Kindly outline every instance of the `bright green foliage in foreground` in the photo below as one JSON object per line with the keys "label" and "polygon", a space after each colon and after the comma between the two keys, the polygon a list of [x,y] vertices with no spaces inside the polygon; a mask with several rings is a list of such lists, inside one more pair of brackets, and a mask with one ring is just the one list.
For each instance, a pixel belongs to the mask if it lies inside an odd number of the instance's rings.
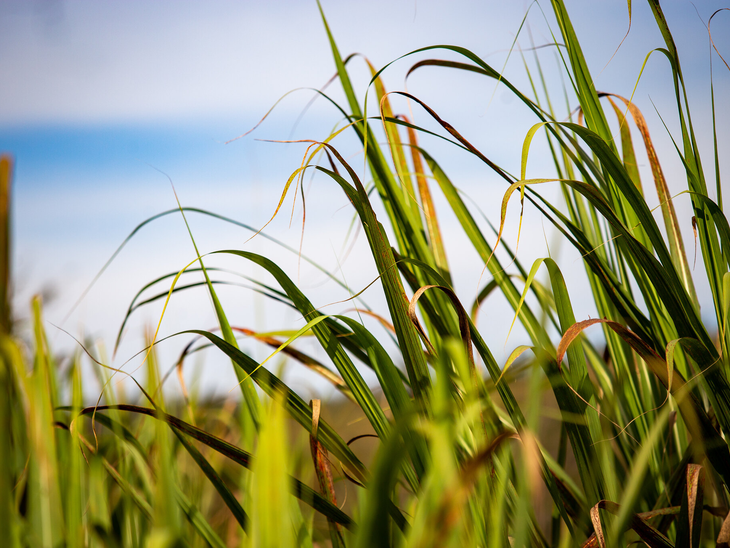
{"label": "bright green foliage in foreground", "polygon": [[[624,546],[639,539],[650,546],[697,546],[729,541],[730,473],[730,396],[727,325],[730,308],[730,228],[722,209],[720,177],[707,181],[696,143],[677,52],[657,1],[649,1],[666,44],[660,51],[672,66],[681,134],[674,136],[684,166],[699,248],[712,295],[716,324],[705,326],[700,315],[691,269],[667,185],[641,113],[621,96],[598,96],[563,2],[553,0],[561,56],[580,107],[580,123],[556,121],[551,112],[518,90],[478,56],[460,47],[436,46],[421,51],[455,54],[461,61],[421,60],[410,70],[465,70],[502,83],[535,114],[536,123],[525,139],[519,180],[501,169],[419,99],[408,97],[444,128],[444,136],[506,181],[499,236],[510,195],[530,201],[582,256],[600,319],[576,318],[559,265],[547,257],[509,277],[494,252],[501,239],[483,231],[447,173],[415,140],[420,129],[394,113],[377,71],[368,92],[377,96],[381,111],[367,114],[353,91],[345,64],[327,27],[337,71],[349,104],[337,106],[361,141],[375,193],[338,152],[336,137],[310,145],[305,166],[294,173],[286,188],[306,170],[317,170],[348,195],[369,245],[385,296],[397,354],[381,346],[382,333],[371,333],[354,317],[322,315],[281,268],[265,257],[243,250],[218,251],[267,270],[277,287],[258,284],[257,290],[298,310],[307,322],[289,341],[258,338],[323,375],[357,405],[379,439],[377,458],[367,467],[333,427],[320,418],[320,402],[305,402],[271,372],[241,351],[215,291],[214,255],[200,258],[190,271],[203,272],[220,322],[220,334],[194,331],[229,357],[242,382],[241,409],[207,407],[194,399],[174,410],[162,401],[154,352],[149,352],[145,406],[127,406],[104,368],[97,368],[105,405],[81,410],[81,377],[76,363],[61,380],[43,333],[39,303],[34,303],[34,358],[29,364],[9,334],[9,314],[3,293],[0,385],[0,526],[6,546],[308,546],[331,543],[335,546]],[[519,399],[514,393],[517,366],[498,365],[473,322],[478,305],[462,301],[452,288],[446,241],[441,234],[431,195],[437,185],[489,272],[480,299],[502,292],[532,342],[512,355],[530,372]],[[530,143],[537,133],[547,134],[558,177],[525,180]],[[557,451],[547,451],[540,423],[545,386],[549,386],[562,418],[547,435],[558,439]],[[315,335],[331,363],[322,364],[288,346],[303,334]],[[634,146],[646,148],[654,180],[640,181]],[[642,187],[654,184],[661,202],[661,228],[644,198]],[[551,204],[540,196],[540,183],[561,186],[565,204]],[[351,499],[343,511],[333,495],[337,480],[348,482]],[[584,329],[603,329],[605,352],[585,338]],[[379,387],[369,387],[359,373],[363,366],[376,372]],[[304,441],[296,445],[285,433],[286,415]],[[607,117],[631,118],[612,134]],[[376,219],[370,200],[381,202],[387,215]],[[537,273],[547,273],[549,288],[533,281]],[[388,142],[383,146],[374,130],[382,126]],[[327,161],[321,165],[309,164],[320,152]],[[381,223],[388,223],[395,240],[390,242]]]}

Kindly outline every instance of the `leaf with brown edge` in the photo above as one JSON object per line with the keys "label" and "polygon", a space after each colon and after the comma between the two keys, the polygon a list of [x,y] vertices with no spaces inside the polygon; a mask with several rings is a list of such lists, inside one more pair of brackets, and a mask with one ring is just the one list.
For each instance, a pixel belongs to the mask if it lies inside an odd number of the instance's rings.
{"label": "leaf with brown edge", "polygon": [[[403,144],[396,124],[388,123],[387,120],[395,118],[389,98],[381,77],[373,65],[366,59],[372,78],[371,83],[375,89],[380,108],[380,115],[395,169],[399,180],[402,193],[402,203],[411,223],[418,229],[422,228],[419,206],[416,199]],[[372,143],[368,143],[366,147],[371,147]]]}
{"label": "leaf with brown edge", "polygon": [[582,545],[581,543],[581,548],[600,548],[600,545],[596,535],[594,531]]}
{"label": "leaf with brown edge", "polygon": [[[695,303],[698,303],[691,274],[687,260],[682,237],[677,216],[669,190],[654,146],[650,136],[648,126],[641,112],[634,103],[619,95],[610,93],[600,93],[599,96],[614,97],[623,102],[626,106],[642,136],[650,165],[665,225],[668,235],[671,256],[674,264],[683,282],[685,288]],[[638,180],[636,185],[641,188]]]}
{"label": "leaf with brown edge", "polygon": [[[630,528],[634,530],[644,543],[651,548],[674,548],[674,545],[668,538],[655,528],[647,523],[644,514],[633,514],[630,521]],[[590,511],[590,515],[594,528],[594,535],[588,538],[582,547],[595,547],[606,548],[606,539],[600,519],[600,509],[608,511],[613,514],[619,514],[620,505],[610,501],[602,500],[592,507]]]}
{"label": "leaf with brown edge", "polygon": [[[676,515],[680,512],[680,507],[677,506],[673,507],[664,508],[636,514],[635,515],[643,520],[647,520],[659,516]],[[600,548],[600,543],[594,531],[581,546],[581,548]]]}
{"label": "leaf with brown edge", "polygon": [[501,177],[511,184],[513,181],[502,168],[488,158],[475,147],[467,140],[448,122],[444,120],[431,108],[425,103],[416,97],[406,92],[393,92],[391,93],[401,95],[415,102],[427,111],[430,116],[455,138],[467,148],[471,152],[496,172]]}
{"label": "leaf with brown edge", "polygon": [[425,337],[425,333],[419,322],[416,312],[416,306],[421,296],[429,289],[438,289],[445,293],[452,302],[459,318],[459,327],[462,340],[465,346],[470,366],[473,370],[474,366],[474,360],[471,339],[468,315],[453,290],[447,287],[439,285],[427,285],[418,289],[410,301],[408,311],[409,318],[413,323],[418,331]]}
{"label": "leaf with brown edge", "polygon": [[587,328],[598,323],[606,324],[637,352],[663,384],[667,390],[673,393],[686,386],[686,381],[676,370],[668,371],[666,361],[660,356],[645,342],[637,335],[617,322],[611,320],[598,318],[578,322],[569,328],[562,337],[557,349],[557,361],[560,365],[571,342]]}
{"label": "leaf with brown edge", "polygon": [[560,364],[570,343],[586,328],[599,323],[604,323],[623,339],[642,359],[651,371],[675,398],[687,427],[692,435],[693,443],[699,446],[700,452],[704,451],[715,469],[725,482],[730,481],[730,451],[726,442],[717,431],[702,404],[691,390],[683,376],[676,370],[669,371],[666,360],[637,335],[615,321],[604,319],[589,319],[575,324],[568,329],[559,343],[557,353],[558,364]]}
{"label": "leaf with brown edge", "polygon": [[717,538],[717,548],[730,548],[730,511],[723,521],[720,531]]}
{"label": "leaf with brown edge", "polygon": [[677,545],[698,548],[700,543],[703,508],[704,472],[702,465],[691,464],[687,464],[685,489],[682,495],[682,502],[677,531]]}
{"label": "leaf with brown edge", "polygon": [[630,129],[626,119],[625,112],[621,110],[614,100],[609,95],[608,100],[612,107],[618,119],[621,138],[622,154],[622,160],[627,172],[640,191],[643,195],[643,189],[637,163]]}
{"label": "leaf with brown edge", "polygon": [[605,536],[600,518],[599,510],[601,502],[605,502],[606,501],[601,501],[593,506],[590,511],[590,518],[593,525],[594,531],[594,536],[597,542],[597,545],[601,547],[601,548],[605,548],[606,544]]}
{"label": "leaf with brown edge", "polygon": [[[418,147],[417,135],[415,129],[409,125],[407,128],[412,160],[414,168],[416,181],[420,197],[429,238],[428,241],[433,253],[436,266],[442,276],[451,284],[451,279],[442,236],[427,179],[425,173],[422,156]],[[401,116],[406,123],[410,123],[409,119],[405,116]]]}
{"label": "leaf with brown edge", "polygon": [[[337,506],[332,473],[328,453],[325,447],[318,441],[317,436],[318,427],[321,408],[321,400],[315,399],[309,402],[312,409],[312,431],[310,435],[310,448],[319,485],[322,493],[325,498],[334,505]],[[328,523],[333,547],[344,547],[345,545],[342,526],[336,522],[328,518]]]}
{"label": "leaf with brown edge", "polygon": [[359,308],[351,308],[353,309],[348,309],[342,312],[349,312],[354,311],[361,315],[365,315],[373,318],[379,322],[383,327],[391,333],[395,335],[396,331],[393,325],[387,318],[382,315],[370,310],[366,310]]}
{"label": "leaf with brown edge", "polygon": [[[665,387],[669,386],[669,380],[664,359],[660,356],[644,341],[640,337],[617,322],[606,319],[597,318],[582,321],[575,324],[568,329],[563,336],[557,348],[557,363],[561,363],[569,345],[582,331],[589,327],[598,323],[604,323],[615,332],[639,354],[650,367],[653,373],[658,377]],[[673,381],[678,382],[677,387],[683,387],[686,383],[679,373],[675,371]]]}
{"label": "leaf with brown edge", "polygon": [[[281,352],[303,364],[310,369],[318,373],[332,384],[346,396],[351,400],[353,395],[342,378],[323,363],[302,352],[288,346],[281,348]],[[253,330],[246,328],[232,326],[232,330],[236,331],[255,338],[273,348],[279,349],[283,343],[274,337],[261,334]]]}

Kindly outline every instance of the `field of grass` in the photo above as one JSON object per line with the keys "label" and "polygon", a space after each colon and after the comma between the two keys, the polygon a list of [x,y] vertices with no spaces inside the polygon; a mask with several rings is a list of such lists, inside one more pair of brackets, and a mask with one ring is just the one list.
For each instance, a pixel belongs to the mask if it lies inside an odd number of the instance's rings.
{"label": "field of grass", "polygon": [[[345,194],[379,275],[374,287],[385,295],[385,310],[369,310],[357,292],[331,272],[329,283],[346,287],[357,310],[346,316],[319,311],[295,283],[296,273],[286,272],[265,256],[236,248],[205,254],[178,273],[165,273],[138,294],[139,302],[170,299],[201,273],[220,326],[215,332],[192,330],[178,372],[190,354],[205,346],[227,356],[240,382],[240,403],[220,402],[192,394],[171,402],[162,397],[163,370],[156,357],[157,332],[149,334],[145,357],[146,379],[132,394],[119,388],[103,347],[91,346],[60,363],[47,345],[40,299],[32,303],[32,334],[16,333],[9,304],[9,243],[12,160],[4,155],[0,167],[0,538],[7,547],[337,546],[364,547],[624,546],[640,542],[652,547],[730,546],[730,359],[730,227],[724,214],[719,165],[723,153],[715,132],[715,102],[724,100],[708,81],[714,146],[701,161],[677,50],[658,0],[648,0],[665,44],[657,53],[671,66],[678,132],[672,139],[685,170],[683,189],[669,188],[650,135],[645,119],[629,98],[597,92],[563,1],[551,0],[557,24],[553,48],[564,69],[566,114],[545,94],[554,75],[539,68],[530,72],[531,89],[518,89],[476,54],[457,46],[424,47],[409,71],[465,71],[503,86],[534,114],[535,124],[524,138],[520,174],[510,174],[439,115],[437,108],[406,92],[385,92],[386,69],[372,69],[368,90],[354,90],[348,71],[353,70],[322,15],[346,104],[336,104],[342,119],[328,139],[303,143],[304,162],[293,169],[283,193],[298,193],[305,174]],[[232,326],[216,293],[216,259],[222,256],[257,265],[271,282],[253,282],[255,291],[297,311],[304,321],[273,336]],[[500,219],[484,219],[418,138],[432,133],[390,107],[397,95],[435,124],[437,134],[505,183]],[[563,280],[562,265],[548,257],[522,265],[502,237],[506,216],[516,217],[525,200],[581,255],[591,295],[575,295]],[[485,267],[479,297],[454,289],[448,255],[456,252],[438,223],[441,204],[447,205]],[[523,327],[530,342],[512,349],[507,363],[497,363],[476,323],[477,312],[499,293],[512,307],[513,315],[502,320]],[[310,368],[339,390],[342,402],[305,401],[274,372],[283,358]],[[538,180],[525,178],[534,138],[547,139],[555,168]],[[673,200],[680,194],[692,204],[695,242],[684,242]],[[244,334],[271,348],[272,357],[261,364],[238,348]],[[346,132],[359,138],[362,155],[346,160],[337,145]],[[316,338],[327,360],[319,360],[296,349],[301,337]],[[696,277],[706,277],[713,306],[701,316]],[[574,301],[592,298],[599,318],[575,317]],[[639,151],[648,157],[652,177],[642,181],[636,159]],[[84,400],[85,382],[104,387],[97,402]],[[560,187],[562,200],[551,202],[540,191]],[[96,380],[80,375],[83,361],[93,363]],[[350,419],[359,420],[367,437],[354,437]],[[369,368],[378,382],[370,386],[360,373]],[[378,328],[365,327],[364,316],[381,320]],[[652,204],[643,191],[651,186],[659,201]]]}

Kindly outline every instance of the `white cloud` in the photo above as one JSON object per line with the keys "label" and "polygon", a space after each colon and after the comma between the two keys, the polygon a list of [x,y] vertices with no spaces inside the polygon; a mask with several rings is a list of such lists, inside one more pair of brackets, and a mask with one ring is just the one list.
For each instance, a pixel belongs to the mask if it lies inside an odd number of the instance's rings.
{"label": "white cloud", "polygon": [[[47,123],[84,123],[144,121],[217,114],[253,108],[260,112],[285,92],[300,86],[320,87],[335,72],[325,33],[315,2],[102,2],[58,1],[53,10],[39,8],[48,3],[3,3],[0,7],[0,74],[12,75],[0,89],[0,124]],[[512,21],[497,29],[482,30],[486,9],[477,4],[455,3],[447,9],[441,2],[323,2],[343,55],[355,50],[370,56],[378,66],[411,49],[441,41],[458,41],[483,52],[503,46],[520,22],[523,6],[500,7],[498,17]],[[470,19],[469,10],[479,15]]]}

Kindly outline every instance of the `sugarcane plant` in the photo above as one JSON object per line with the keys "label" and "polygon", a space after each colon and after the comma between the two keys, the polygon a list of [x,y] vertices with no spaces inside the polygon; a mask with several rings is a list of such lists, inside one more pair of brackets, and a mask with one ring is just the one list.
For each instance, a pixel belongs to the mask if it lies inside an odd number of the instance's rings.
{"label": "sugarcane plant", "polygon": [[[216,407],[185,393],[184,403],[163,400],[153,332],[144,351],[147,383],[137,385],[144,403],[126,404],[102,347],[86,348],[71,360],[62,379],[44,335],[39,300],[34,305],[32,367],[27,365],[19,342],[11,336],[7,272],[3,275],[0,437],[0,530],[8,531],[9,546],[180,546],[624,546],[638,541],[655,548],[730,544],[730,386],[729,382],[730,226],[724,213],[713,86],[711,92],[713,170],[706,170],[701,160],[677,48],[658,0],[648,0],[665,45],[655,51],[669,64],[680,133],[672,136],[687,186],[671,192],[643,114],[629,98],[596,89],[563,1],[551,0],[557,25],[553,47],[565,73],[568,117],[558,116],[548,95],[548,81],[536,53],[528,91],[521,90],[476,54],[460,46],[431,46],[406,54],[398,63],[417,57],[408,71],[466,71],[503,86],[531,111],[535,122],[524,138],[518,176],[498,165],[420,97],[404,91],[387,92],[384,83],[390,64],[378,70],[368,62],[370,82],[359,100],[350,77],[350,57],[342,58],[320,6],[345,104],[319,90],[343,120],[327,138],[302,141],[303,161],[286,181],[274,217],[307,174],[345,194],[371,254],[387,308],[372,310],[335,274],[312,263],[351,295],[357,310],[349,314],[326,314],[313,304],[293,278],[271,259],[243,248],[200,252],[179,272],[164,275],[139,290],[122,324],[145,303],[174,300],[180,290],[197,285],[209,293],[219,324],[217,331],[189,330],[190,342],[176,365],[180,371],[191,352],[211,347],[229,357],[241,387],[240,405]],[[524,266],[502,236],[519,196],[580,254],[598,318],[576,318],[570,293],[558,263],[548,256]],[[221,257],[256,265],[272,281],[248,280],[253,290],[297,311],[304,323],[282,337],[231,324],[216,291]],[[320,375],[358,408],[379,443],[373,463],[364,463],[344,437],[321,416],[326,402],[305,400],[268,367],[276,356],[297,362]],[[482,163],[484,171],[505,182],[499,219],[484,220],[420,139],[437,138]],[[502,295],[529,339],[498,364],[476,322],[492,293]],[[454,287],[448,234],[441,229],[436,205],[449,208],[480,260],[484,281],[477,298]],[[539,178],[526,178],[532,141],[545,137],[555,169]],[[702,266],[690,259],[673,201],[678,198],[692,203],[691,225]],[[92,361],[104,396],[93,406],[83,401],[81,358]],[[264,230],[183,205],[160,215],[208,215],[274,241]],[[404,98],[438,129],[427,128],[394,111],[394,97]],[[270,359],[258,362],[238,346],[243,335],[271,349]],[[701,316],[695,276],[707,277],[713,317]],[[363,169],[341,151],[340,142],[347,132],[358,137]],[[555,426],[545,434],[541,405],[546,392],[559,408]],[[10,163],[4,160],[1,168],[3,230],[7,231]],[[317,339],[324,361],[295,348],[304,336]],[[651,182],[643,181],[636,162],[639,148],[651,164]],[[548,200],[541,189],[560,187],[561,200]],[[644,186],[655,187],[658,204],[648,202]],[[363,368],[374,371],[377,384],[364,382]],[[340,485],[346,485],[352,499],[343,507]],[[364,322],[363,314],[378,318],[378,328]],[[204,281],[184,285],[194,275]]]}

